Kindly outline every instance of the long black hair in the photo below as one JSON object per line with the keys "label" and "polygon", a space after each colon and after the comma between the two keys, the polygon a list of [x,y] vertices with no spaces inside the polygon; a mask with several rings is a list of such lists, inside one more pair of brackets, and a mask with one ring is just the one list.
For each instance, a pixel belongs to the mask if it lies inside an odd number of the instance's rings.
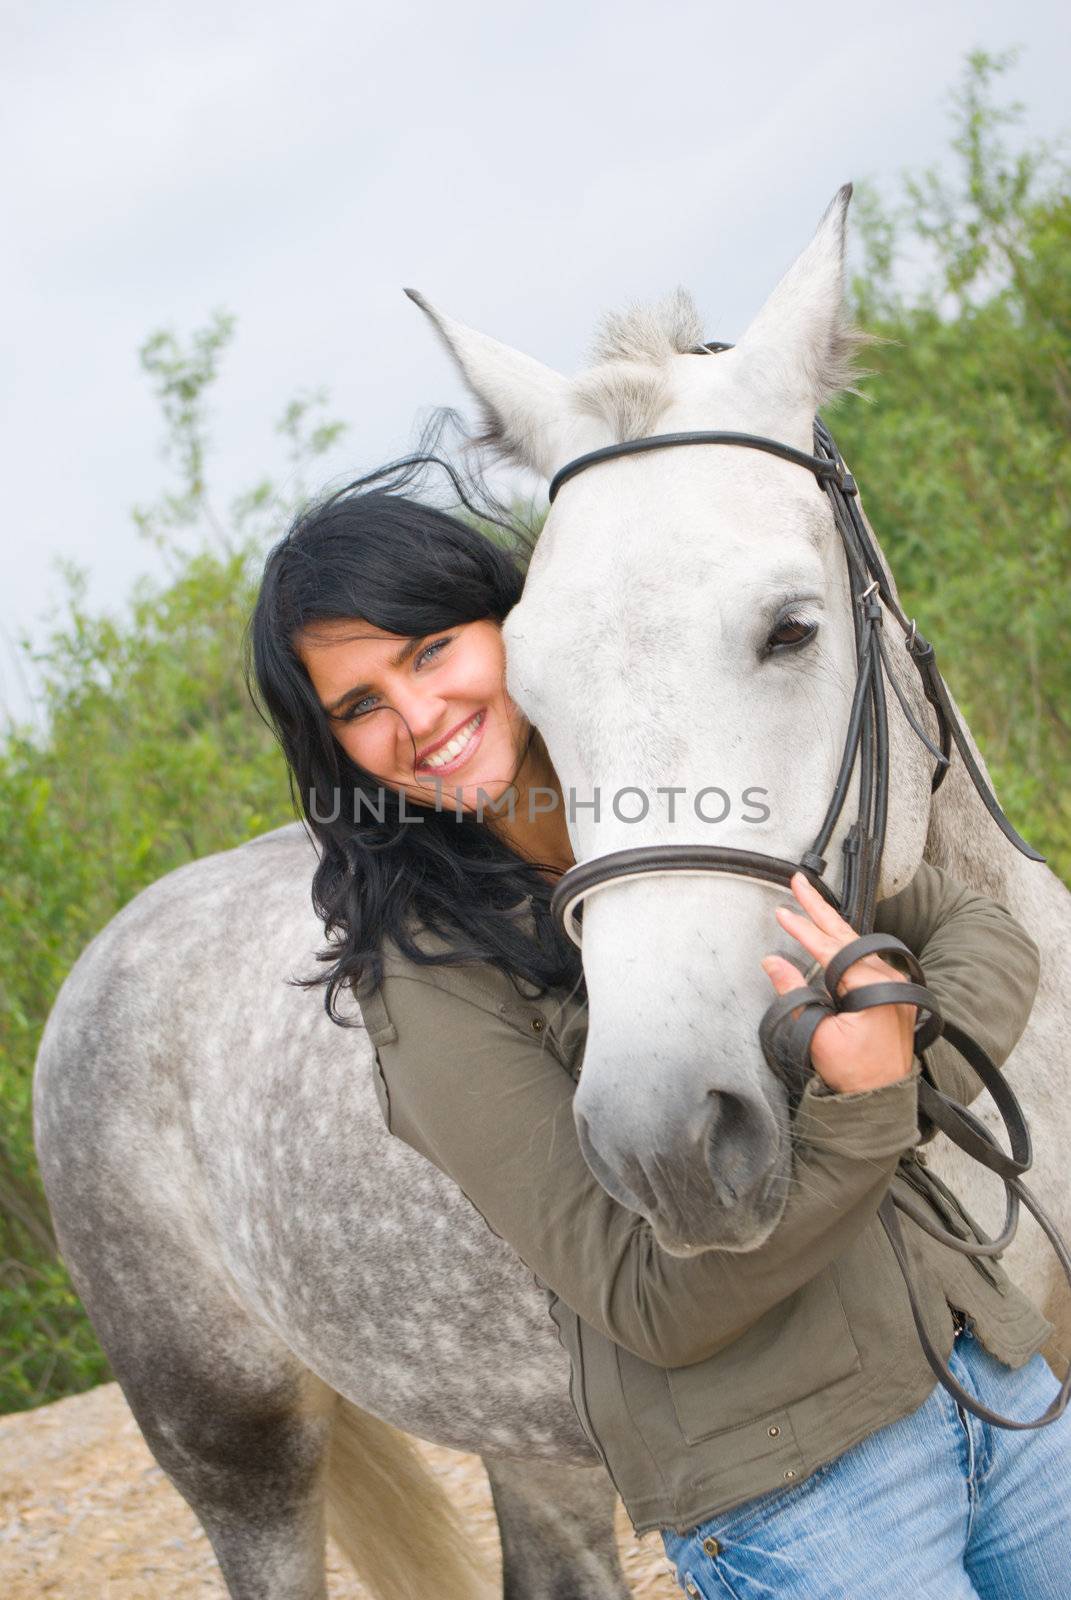
{"label": "long black hair", "polygon": [[[321,853],[312,881],[312,901],[331,943],[316,958],[330,969],[313,977],[291,980],[303,987],[325,986],[324,1008],[335,1023],[351,1025],[335,1006],[342,985],[382,977],[382,942],[387,935],[418,965],[488,962],[511,976],[526,979],[540,993],[553,986],[584,986],[577,949],[549,916],[550,885],[537,864],[520,855],[486,823],[448,808],[419,808],[420,824],[408,820],[401,795],[356,764],[339,745],[294,643],[303,628],[326,621],[359,619],[388,632],[414,638],[481,619],[502,622],[520,597],[537,533],[516,508],[508,508],[483,484],[434,452],[450,414],[440,414],[415,454],[374,471],[305,507],[269,553],[246,635],[246,680],[251,696],[280,743],[288,765],[291,795]],[[424,482],[430,469],[441,469],[469,521],[402,492]],[[421,950],[412,939],[420,924],[442,936],[449,948],[441,954]],[[531,930],[518,921],[517,907],[530,896]]]}

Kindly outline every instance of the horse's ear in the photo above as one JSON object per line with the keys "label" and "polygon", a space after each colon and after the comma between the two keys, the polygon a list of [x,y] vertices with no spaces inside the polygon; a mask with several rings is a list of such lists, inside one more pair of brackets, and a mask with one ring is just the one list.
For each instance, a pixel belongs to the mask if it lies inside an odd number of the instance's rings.
{"label": "horse's ear", "polygon": [[444,315],[413,288],[404,292],[429,318],[481,409],[484,423],[484,440],[504,454],[549,478],[569,455],[568,432],[578,421],[571,404],[572,385],[564,376],[521,353]]}
{"label": "horse's ear", "polygon": [[851,183],[841,187],[823,216],[812,241],[790,267],[735,347],[742,363],[751,357],[763,382],[796,404],[815,409],[840,391],[851,387],[858,375],[854,361],[857,348],[868,340],[850,324],[844,297],[844,264],[847,209],[853,192]]}

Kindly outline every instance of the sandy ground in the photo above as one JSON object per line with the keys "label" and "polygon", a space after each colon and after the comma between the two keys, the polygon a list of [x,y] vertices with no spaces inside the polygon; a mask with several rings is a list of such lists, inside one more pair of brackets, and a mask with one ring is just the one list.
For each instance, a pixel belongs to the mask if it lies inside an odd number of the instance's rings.
{"label": "sandy ground", "polygon": [[[0,1596],[14,1600],[226,1600],[226,1592],[210,1546],[194,1516],[151,1457],[116,1384],[110,1384],[29,1412],[0,1418]],[[498,1539],[486,1477],[480,1459],[417,1441],[480,1546],[497,1553]],[[657,1532],[637,1540],[619,1503],[617,1513],[618,1542],[634,1595],[645,1600],[679,1600],[680,1592],[671,1574]],[[332,1546],[328,1550],[328,1586],[332,1600],[369,1600]]]}

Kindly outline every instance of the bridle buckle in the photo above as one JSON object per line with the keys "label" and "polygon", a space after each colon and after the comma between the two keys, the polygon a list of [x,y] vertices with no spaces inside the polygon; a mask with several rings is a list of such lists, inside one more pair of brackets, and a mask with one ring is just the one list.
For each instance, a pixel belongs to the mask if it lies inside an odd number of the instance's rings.
{"label": "bridle buckle", "polygon": [[836,482],[843,495],[857,495],[858,491],[856,482],[846,463],[838,456],[832,462]]}

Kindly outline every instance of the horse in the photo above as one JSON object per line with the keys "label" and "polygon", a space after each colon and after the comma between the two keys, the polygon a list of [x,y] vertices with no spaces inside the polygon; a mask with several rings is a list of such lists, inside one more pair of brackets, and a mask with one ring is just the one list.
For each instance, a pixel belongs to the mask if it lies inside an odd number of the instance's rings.
{"label": "horse", "polygon": [[[299,821],[171,872],[129,902],[81,953],[51,1008],[34,1071],[35,1142],[60,1251],[151,1453],[202,1522],[233,1600],[323,1600],[326,1529],[378,1600],[483,1600],[493,1576],[461,1539],[450,1505],[407,1435],[481,1455],[500,1527],[505,1600],[626,1600],[613,1532],[614,1492],[569,1400],[569,1368],[540,1285],[446,1176],[386,1131],[373,1088],[373,1051],[365,1032],[333,1025],[316,994],[285,981],[308,973],[324,932],[309,900],[316,845]],[[855,676],[849,588],[837,534],[817,483],[788,462],[758,451],[699,449],[645,453],[589,469],[556,500],[536,546],[521,599],[504,624],[510,694],[544,737],[565,794],[580,796],[569,831],[578,864],[623,846],[708,840],[710,827],[688,800],[630,821],[618,790],[718,787],[734,800],[717,840],[799,860],[832,793]],[[486,436],[510,459],[549,478],[577,454],[658,430],[737,429],[809,450],[814,410],[851,381],[856,342],[842,292],[848,190],[842,191],[737,344],[711,360],[692,300],[683,291],[605,319],[589,367],[571,379],[448,317],[413,292],[482,410]],[[714,1084],[749,1107],[772,1092],[757,1027],[771,997],[758,958],[780,947],[766,885],[715,875],[617,884],[585,905],[583,955],[591,1019],[578,1098],[610,1193],[652,1136]],[[1056,956],[1071,938],[1071,896],[1047,866],[1025,860],[993,826],[959,760],[933,792],[929,756],[899,716],[889,715],[891,796],[879,895],[895,894],[925,858],[1002,903],[1034,935],[1044,960],[1032,1019],[1008,1066],[1036,1134],[1035,1186],[1064,1230],[1071,1219],[1061,1168],[1071,1129],[1059,1065],[1071,1018]],[[666,1249],[756,1248],[768,1230],[747,1114],[725,1130],[742,1177],[731,1200],[685,1164],[641,1203]],[[1066,1336],[1071,1313],[1037,1235],[1023,1231],[1007,1266]],[[822,652],[774,669],[759,648],[786,599],[821,622]],[[971,1206],[986,1211],[977,1172],[953,1151],[936,1149],[931,1162]],[[934,728],[912,666],[895,659],[900,688],[921,724]],[[672,1224],[703,1184],[684,1245]],[[748,790],[769,796],[759,821],[737,801]]]}

